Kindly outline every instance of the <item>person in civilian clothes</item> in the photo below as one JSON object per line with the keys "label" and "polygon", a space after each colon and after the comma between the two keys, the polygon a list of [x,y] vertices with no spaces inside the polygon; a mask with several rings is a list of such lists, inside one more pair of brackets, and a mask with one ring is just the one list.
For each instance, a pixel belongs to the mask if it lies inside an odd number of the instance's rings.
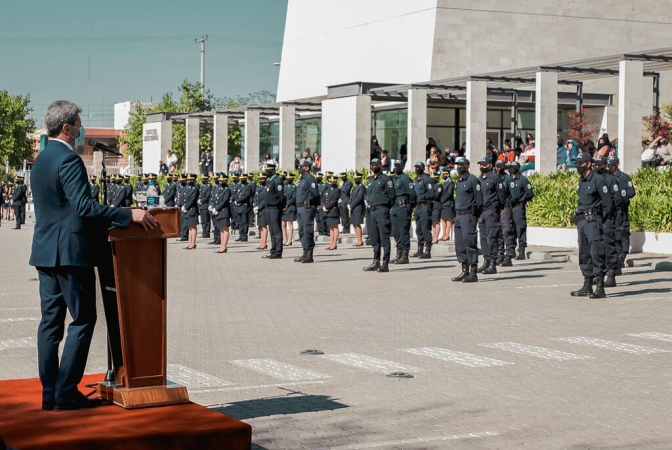
{"label": "person in civilian clothes", "polygon": [[285,188],[286,205],[282,213],[282,225],[284,246],[292,246],[294,228],[294,222],[297,218],[296,187],[294,184],[294,176],[291,172],[286,175]]}
{"label": "person in civilian clothes", "polygon": [[354,177],[355,184],[350,196],[348,207],[350,214],[350,223],[353,227],[356,238],[355,246],[364,246],[363,237],[362,224],[364,223],[365,195],[366,190],[362,183],[362,174],[355,174]]}
{"label": "person in civilian clothes", "polygon": [[455,161],[458,177],[455,189],[456,195],[455,199],[456,219],[454,227],[455,241],[455,248],[458,261],[461,265],[461,273],[450,280],[457,282],[477,282],[478,255],[477,238],[477,223],[483,203],[480,181],[469,173],[470,161],[463,157],[458,157]]}
{"label": "person in civilian clothes", "polygon": [[22,222],[21,217],[21,210],[23,206],[24,198],[23,190],[24,186],[24,181],[23,177],[17,175],[14,180],[15,184],[11,200],[11,202],[14,212],[15,222],[15,226],[13,229],[17,230],[21,229]]}
{"label": "person in civilian clothes", "polygon": [[[85,166],[78,154],[73,150],[79,140],[83,140],[84,134],[80,116],[81,108],[69,101],[57,101],[48,106],[45,116],[45,123],[49,137],[48,145],[38,155],[32,168],[31,177],[36,221],[29,264],[35,267],[38,273],[42,315],[37,334],[38,367],[42,389],[42,410],[73,410],[96,407],[101,404],[100,399],[89,399],[77,389],[84,373],[96,321],[96,303],[93,236],[105,231],[108,226],[128,227],[132,221],[147,230],[156,227],[156,220],[146,211],[137,209],[111,208],[98,204],[92,199]],[[66,316],[69,312],[71,319],[59,362],[59,347],[64,335]]]}
{"label": "person in civilian clothes", "polygon": [[231,213],[230,209],[231,193],[227,183],[228,177],[223,171],[218,178],[219,185],[214,188],[211,194],[211,202],[210,211],[215,222],[215,229],[219,231],[220,235],[220,246],[216,253],[226,253],[229,237],[229,232]]}
{"label": "person in civilian clothes", "polygon": [[443,227],[443,233],[441,239],[443,241],[448,241],[451,237],[452,228],[455,217],[454,196],[454,183],[450,175],[450,169],[447,169],[441,173],[441,178],[443,179],[443,183],[441,187],[440,199],[441,205],[441,220]]}
{"label": "person in civilian clothes", "polygon": [[188,229],[188,245],[184,249],[191,250],[196,248],[196,242],[198,219],[198,202],[199,187],[196,183],[197,174],[189,174],[186,179],[186,185],[184,193],[184,201],[181,209],[184,216],[184,224]]}

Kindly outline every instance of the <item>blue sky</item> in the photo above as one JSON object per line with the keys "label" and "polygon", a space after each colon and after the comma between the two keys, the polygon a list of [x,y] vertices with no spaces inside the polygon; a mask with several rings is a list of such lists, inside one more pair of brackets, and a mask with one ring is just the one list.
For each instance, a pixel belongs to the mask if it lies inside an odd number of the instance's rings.
{"label": "blue sky", "polygon": [[65,98],[74,101],[84,108],[85,126],[112,126],[112,104],[128,100],[157,100],[166,92],[175,92],[183,79],[200,81],[200,45],[193,40],[207,34],[205,84],[216,97],[244,95],[261,90],[276,91],[279,68],[272,63],[280,61],[287,0],[77,0],[25,0],[17,1],[3,0],[0,9],[0,88],[14,94],[30,94],[35,116],[40,126],[45,108],[52,101]]}

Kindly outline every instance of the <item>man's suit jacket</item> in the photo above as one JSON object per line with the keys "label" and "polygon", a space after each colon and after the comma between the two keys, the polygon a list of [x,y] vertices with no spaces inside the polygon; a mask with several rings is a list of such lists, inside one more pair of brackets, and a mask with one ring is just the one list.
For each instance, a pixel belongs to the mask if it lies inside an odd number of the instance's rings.
{"label": "man's suit jacket", "polygon": [[51,267],[72,266],[87,267],[92,266],[91,241],[93,237],[100,234],[100,227],[111,224],[115,226],[128,227],[131,221],[131,211],[127,209],[113,208],[96,203],[91,196],[90,188],[85,167],[80,157],[61,142],[51,140],[37,158],[32,168],[31,177],[36,220],[30,264],[37,267]]}
{"label": "man's suit jacket", "polygon": [[22,206],[24,203],[24,190],[23,190],[25,185],[21,183],[17,183],[14,190],[12,197],[12,205],[18,207],[18,206]]}

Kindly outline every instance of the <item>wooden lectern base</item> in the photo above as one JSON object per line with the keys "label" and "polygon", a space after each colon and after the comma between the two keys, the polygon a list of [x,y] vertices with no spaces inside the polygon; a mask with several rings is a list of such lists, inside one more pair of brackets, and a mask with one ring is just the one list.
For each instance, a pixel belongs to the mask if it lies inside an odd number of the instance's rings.
{"label": "wooden lectern base", "polygon": [[183,386],[175,384],[171,384],[163,386],[158,386],[135,388],[116,387],[114,384],[100,383],[97,387],[98,393],[103,400],[111,402],[126,409],[130,409],[161,406],[189,403],[189,399],[187,388]]}

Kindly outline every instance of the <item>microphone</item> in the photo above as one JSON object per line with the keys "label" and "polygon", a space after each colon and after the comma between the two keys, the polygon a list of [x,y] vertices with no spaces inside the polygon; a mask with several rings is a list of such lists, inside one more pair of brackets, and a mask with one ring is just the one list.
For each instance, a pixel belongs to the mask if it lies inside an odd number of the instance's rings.
{"label": "microphone", "polygon": [[98,142],[92,138],[88,139],[88,144],[94,148],[94,150],[98,149],[97,150],[106,152],[119,156],[123,156],[123,154],[113,149],[106,145],[99,142]]}

